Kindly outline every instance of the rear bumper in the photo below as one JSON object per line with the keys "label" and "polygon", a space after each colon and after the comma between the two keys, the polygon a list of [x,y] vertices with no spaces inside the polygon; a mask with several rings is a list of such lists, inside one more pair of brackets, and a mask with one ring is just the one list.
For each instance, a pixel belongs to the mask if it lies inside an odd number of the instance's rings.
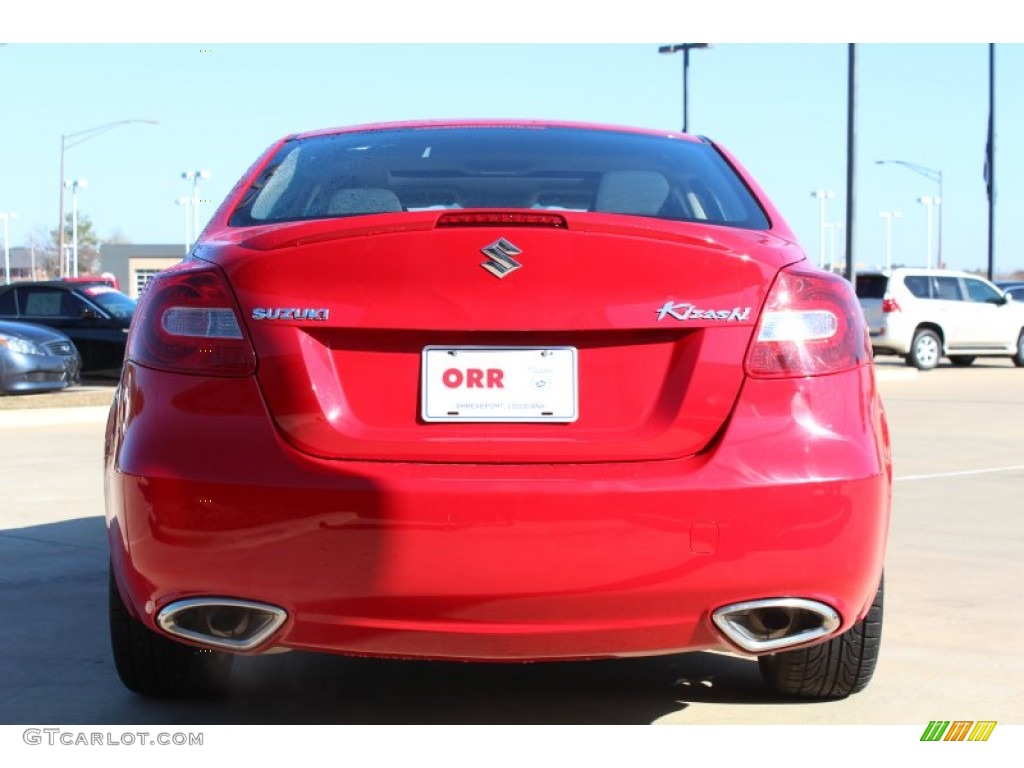
{"label": "rear bumper", "polygon": [[869,368],[820,379],[747,383],[725,433],[704,455],[673,461],[604,464],[464,465],[326,461],[298,453],[275,433],[252,380],[214,380],[159,374],[129,366],[112,410],[107,439],[106,492],[112,562],[128,606],[151,627],[160,608],[180,599],[213,596],[259,601],[285,609],[288,620],[259,650],[285,647],[379,656],[503,660],[611,657],[730,647],[711,622],[710,613],[721,605],[770,597],[799,597],[826,603],[840,615],[842,632],[863,615],[877,588],[884,556],[891,479],[884,421]]}
{"label": "rear bumper", "polygon": [[905,355],[910,352],[915,327],[903,322],[901,314],[887,314],[882,321],[875,323],[869,323],[869,337],[871,346],[876,352],[886,354]]}

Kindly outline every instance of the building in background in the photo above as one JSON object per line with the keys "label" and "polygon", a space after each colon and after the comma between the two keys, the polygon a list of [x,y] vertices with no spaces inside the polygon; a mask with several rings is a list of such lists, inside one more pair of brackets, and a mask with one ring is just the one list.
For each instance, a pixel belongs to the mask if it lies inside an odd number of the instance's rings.
{"label": "building in background", "polygon": [[110,244],[102,245],[101,253],[102,271],[114,275],[117,279],[123,292],[137,299],[148,281],[160,271],[182,262],[182,243],[166,244]]}
{"label": "building in background", "polygon": [[[46,279],[46,275],[43,260],[43,254],[38,254],[28,247],[17,246],[9,248],[10,278],[11,282]],[[4,269],[2,252],[0,252],[0,270]],[[4,276],[0,271],[0,282]]]}

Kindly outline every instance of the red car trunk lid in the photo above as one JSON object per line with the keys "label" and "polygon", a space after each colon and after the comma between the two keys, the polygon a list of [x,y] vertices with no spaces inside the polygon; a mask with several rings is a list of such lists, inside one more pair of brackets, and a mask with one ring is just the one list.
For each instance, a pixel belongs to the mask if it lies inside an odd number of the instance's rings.
{"label": "red car trunk lid", "polygon": [[[768,285],[780,265],[800,258],[795,247],[761,233],[702,226],[657,229],[596,221],[564,227],[455,227],[435,229],[413,218],[403,227],[375,228],[364,219],[357,230],[306,224],[276,229],[220,251],[222,264],[237,295],[258,356],[257,376],[269,410],[283,436],[299,450],[325,458],[422,462],[589,462],[667,459],[696,454],[722,429],[742,384],[744,356]],[[423,357],[427,347],[575,349],[574,420],[497,422],[428,422],[423,419]],[[473,384],[472,375],[462,370],[459,385]],[[480,373],[475,386],[497,383]]]}

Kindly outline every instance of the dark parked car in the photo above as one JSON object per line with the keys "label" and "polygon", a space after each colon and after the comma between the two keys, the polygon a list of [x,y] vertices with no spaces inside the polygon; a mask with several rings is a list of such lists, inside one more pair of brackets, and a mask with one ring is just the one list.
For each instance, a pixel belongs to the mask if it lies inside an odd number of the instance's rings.
{"label": "dark parked car", "polygon": [[34,324],[0,321],[0,394],[36,393],[59,390],[78,383],[81,359],[72,341],[60,331]]}
{"label": "dark parked car", "polygon": [[120,371],[123,360],[128,329],[137,301],[101,281],[94,282],[44,281],[40,282],[24,282],[0,286],[0,319],[36,323],[59,330],[71,338],[81,355],[83,371],[96,373]]}

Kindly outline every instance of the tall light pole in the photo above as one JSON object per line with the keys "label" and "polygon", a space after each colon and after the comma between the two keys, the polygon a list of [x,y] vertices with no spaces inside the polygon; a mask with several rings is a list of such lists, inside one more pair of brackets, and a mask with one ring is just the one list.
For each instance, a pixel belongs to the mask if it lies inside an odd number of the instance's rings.
{"label": "tall light pole", "polygon": [[[927,178],[938,185],[938,198],[939,204],[943,199],[943,175],[941,169],[934,169],[901,160],[877,160],[876,164],[880,165],[887,164],[891,164],[900,165]],[[938,262],[941,267],[943,263],[942,234],[942,209],[940,205],[938,219]],[[931,226],[929,224],[929,234],[931,230]]]}
{"label": "tall light pole", "polygon": [[198,240],[199,230],[199,217],[198,210],[199,206],[198,185],[200,179],[206,180],[212,176],[209,170],[182,171],[182,178],[192,181],[192,199],[193,229],[192,233],[194,238]]}
{"label": "tall light pole", "polygon": [[4,223],[4,252],[5,284],[10,284],[10,265],[9,242],[9,223],[10,219],[17,218],[18,214],[15,212],[0,212],[0,218]]}
{"label": "tall light pole", "polygon": [[891,270],[892,266],[892,225],[893,219],[901,218],[901,211],[883,211],[878,214],[886,221],[886,270]]}
{"label": "tall light pole", "polygon": [[73,133],[61,135],[60,174],[60,196],[58,234],[58,245],[61,263],[61,269],[63,273],[63,257],[65,245],[64,202],[64,191],[66,187],[65,170],[65,154],[66,150],[85,142],[123,125],[134,123],[141,123],[157,125],[159,121],[148,119],[126,119],[108,123]]}
{"label": "tall light pole", "polygon": [[990,43],[988,49],[989,89],[989,107],[984,175],[988,205],[988,253],[987,276],[989,280],[994,280],[995,232],[995,199],[996,195],[995,180],[995,43]]}
{"label": "tall light pole", "polygon": [[703,43],[682,43],[658,47],[658,52],[662,54],[671,54],[682,51],[683,55],[682,78],[683,118],[682,132],[688,133],[688,83],[689,55],[691,50],[709,48],[711,44]]}
{"label": "tall light pole", "polygon": [[857,116],[857,83],[858,77],[857,46],[854,42],[847,45],[848,60],[847,83],[847,121],[846,184],[846,226],[845,247],[846,263],[843,276],[852,284],[856,285],[856,246],[855,242],[856,220],[856,192],[857,142],[856,138]]}
{"label": "tall light pole", "polygon": [[917,201],[925,205],[927,212],[926,260],[926,268],[932,268],[932,206],[941,205],[941,200],[937,198],[933,198],[929,196],[923,196]]}
{"label": "tall light pole", "polygon": [[826,225],[829,230],[830,247],[829,266],[829,271],[834,273],[836,264],[836,229],[841,230],[845,229],[845,225],[841,222],[831,222]]}
{"label": "tall light pole", "polygon": [[826,239],[826,200],[835,199],[835,192],[831,190],[824,190],[821,189],[811,192],[811,196],[817,198],[819,202],[819,266],[824,268],[826,259],[826,247],[825,243]]}
{"label": "tall light pole", "polygon": [[184,215],[184,240],[185,254],[187,255],[190,249],[191,244],[190,215],[190,208],[192,200],[190,197],[180,197],[175,200],[176,204],[182,207]]}
{"label": "tall light pole", "polygon": [[77,194],[80,188],[87,188],[88,184],[85,179],[77,179],[69,181],[65,181],[65,187],[72,190],[72,263],[69,270],[72,277],[78,277],[79,254],[78,251],[78,217]]}

